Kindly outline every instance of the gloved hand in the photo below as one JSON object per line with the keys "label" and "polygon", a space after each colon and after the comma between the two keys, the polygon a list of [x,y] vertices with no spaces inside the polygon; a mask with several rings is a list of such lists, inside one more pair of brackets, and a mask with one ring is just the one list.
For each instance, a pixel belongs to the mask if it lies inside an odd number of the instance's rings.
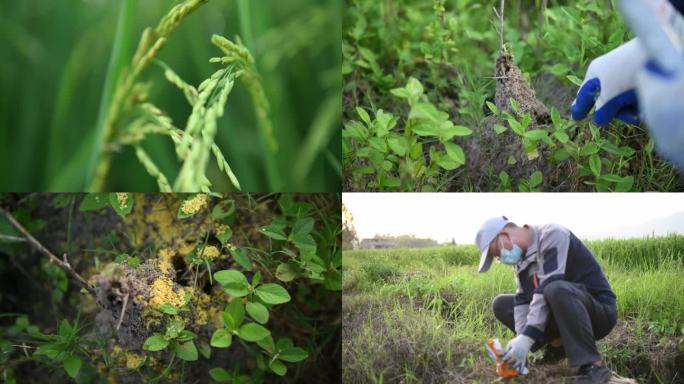
{"label": "gloved hand", "polygon": [[518,369],[522,368],[526,361],[527,355],[534,341],[531,337],[521,334],[514,338],[507,344],[506,351],[507,351],[502,358],[503,361],[507,361],[511,367]]}
{"label": "gloved hand", "polygon": [[644,119],[647,124],[658,151],[662,156],[672,162],[680,171],[684,171],[684,56],[680,69],[672,73],[664,73],[653,63],[649,62],[638,74],[637,81],[637,92]]}
{"label": "gloved hand", "polygon": [[615,117],[630,124],[639,124],[638,108],[635,90],[637,73],[644,65],[647,59],[646,53],[636,38],[595,59],[590,63],[584,80],[571,107],[572,119],[577,120],[584,119],[595,103],[594,121],[597,125],[605,126]]}

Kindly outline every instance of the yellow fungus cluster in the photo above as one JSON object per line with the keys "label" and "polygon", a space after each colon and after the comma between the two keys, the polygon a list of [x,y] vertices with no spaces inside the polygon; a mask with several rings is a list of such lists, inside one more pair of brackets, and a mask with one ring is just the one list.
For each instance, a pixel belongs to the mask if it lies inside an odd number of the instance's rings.
{"label": "yellow fungus cluster", "polygon": [[222,235],[226,233],[230,228],[228,225],[224,224],[218,224],[216,227],[216,231],[218,235]]}
{"label": "yellow fungus cluster", "polygon": [[145,361],[145,357],[135,353],[131,352],[127,352],[125,353],[126,359],[126,367],[129,369],[136,369],[140,367],[144,362]]}
{"label": "yellow fungus cluster", "polygon": [[195,323],[198,325],[203,325],[207,324],[209,320],[209,316],[207,310],[211,300],[210,296],[207,294],[202,292],[195,296],[194,302],[196,310],[195,313]]}
{"label": "yellow fungus cluster", "polygon": [[202,250],[202,253],[200,257],[203,257],[209,259],[214,259],[218,257],[221,253],[217,247],[215,246],[208,246]]}
{"label": "yellow fungus cluster", "polygon": [[172,269],[172,264],[171,259],[177,254],[174,250],[169,248],[159,249],[158,258],[159,268],[162,273],[166,275]]}
{"label": "yellow fungus cluster", "polygon": [[149,303],[152,308],[158,309],[163,303],[169,303],[177,307],[181,307],[184,303],[185,291],[182,287],[176,291],[173,288],[173,283],[167,276],[163,276],[156,279],[153,283],[151,289],[151,296]]}
{"label": "yellow fungus cluster", "polygon": [[207,195],[201,193],[196,195],[192,198],[184,201],[181,206],[181,211],[186,214],[195,214],[207,204]]}

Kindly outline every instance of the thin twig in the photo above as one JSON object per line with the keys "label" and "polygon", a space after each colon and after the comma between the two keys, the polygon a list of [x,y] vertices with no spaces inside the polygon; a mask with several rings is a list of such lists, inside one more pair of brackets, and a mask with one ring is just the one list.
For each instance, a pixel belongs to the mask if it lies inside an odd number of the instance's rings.
{"label": "thin twig", "polygon": [[119,330],[122,323],[127,305],[129,297],[129,293],[127,292],[124,297],[123,301],[123,305],[122,309],[118,323],[116,327],[116,331],[118,331]]}
{"label": "thin twig", "polygon": [[63,260],[61,260],[50,251],[37,240],[6,210],[0,207],[0,212],[4,214],[12,225],[23,235],[25,239],[41,252],[49,257],[50,261],[56,263],[63,269],[94,297],[96,296],[94,289],[77,273],[72,268],[68,261],[66,253],[63,256]]}
{"label": "thin twig", "polygon": [[24,242],[27,240],[21,237],[18,237],[7,235],[0,234],[0,240],[5,241]]}

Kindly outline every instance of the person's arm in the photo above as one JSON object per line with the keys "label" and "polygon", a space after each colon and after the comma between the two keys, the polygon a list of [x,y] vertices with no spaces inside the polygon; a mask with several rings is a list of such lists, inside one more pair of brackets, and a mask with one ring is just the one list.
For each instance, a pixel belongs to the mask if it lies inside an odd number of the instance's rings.
{"label": "person's arm", "polygon": [[529,305],[531,301],[531,296],[532,290],[530,286],[527,293],[523,288],[523,284],[521,283],[520,276],[516,275],[516,294],[514,298],[514,308],[515,330],[517,335],[521,334],[525,327],[527,320],[527,316],[529,312]]}

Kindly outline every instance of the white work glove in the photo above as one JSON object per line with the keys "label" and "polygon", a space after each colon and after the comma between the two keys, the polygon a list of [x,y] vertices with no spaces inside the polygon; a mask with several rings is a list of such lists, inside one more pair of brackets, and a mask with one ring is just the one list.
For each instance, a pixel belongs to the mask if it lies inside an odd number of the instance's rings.
{"label": "white work glove", "polygon": [[658,151],[662,156],[672,162],[680,171],[684,171],[684,56],[680,69],[671,73],[664,73],[654,63],[650,62],[638,73],[637,84],[637,91],[641,110],[655,143]]}
{"label": "white work glove", "polygon": [[510,366],[519,370],[525,365],[527,355],[534,341],[531,337],[521,334],[514,338],[507,344],[506,351],[502,359],[508,362]]}
{"label": "white work glove", "polygon": [[629,124],[639,124],[639,114],[635,90],[637,73],[641,70],[647,60],[647,55],[636,38],[595,59],[590,63],[583,82],[571,107],[572,119],[577,120],[584,119],[595,104],[596,109],[594,113],[594,121],[597,125],[606,126],[613,118],[617,118]]}

